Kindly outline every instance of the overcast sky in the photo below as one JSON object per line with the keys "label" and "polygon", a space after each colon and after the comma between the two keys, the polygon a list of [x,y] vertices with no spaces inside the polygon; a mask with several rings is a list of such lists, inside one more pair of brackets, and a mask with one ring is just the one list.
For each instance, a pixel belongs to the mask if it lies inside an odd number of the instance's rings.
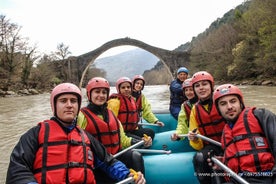
{"label": "overcast sky", "polygon": [[48,53],[56,50],[57,45],[62,42],[66,45],[68,45],[72,55],[77,56],[93,50],[99,47],[103,44],[114,39],[128,37],[140,40],[148,44],[165,49],[172,50],[176,48],[180,45],[189,41],[195,36],[202,32],[215,20],[222,17],[228,11],[234,8],[244,2],[244,0],[0,0],[0,14],[5,15],[12,23],[16,23],[22,27],[21,35],[30,39],[31,43],[37,44],[39,52]]}

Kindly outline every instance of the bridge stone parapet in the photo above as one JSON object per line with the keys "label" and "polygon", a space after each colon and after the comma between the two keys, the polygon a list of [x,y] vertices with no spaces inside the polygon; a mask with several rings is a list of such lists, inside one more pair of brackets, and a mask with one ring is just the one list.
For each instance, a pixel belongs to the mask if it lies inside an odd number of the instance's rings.
{"label": "bridge stone parapet", "polygon": [[160,60],[167,69],[172,78],[175,74],[175,72],[178,68],[182,66],[189,67],[189,59],[190,55],[188,52],[182,51],[172,51],[152,46],[141,41],[127,37],[126,38],[122,38],[113,40],[106,43],[94,50],[78,57],[78,60],[80,60],[85,63],[85,67],[82,73],[82,75],[79,86],[82,87],[82,84],[86,73],[90,65],[94,63],[94,62],[101,54],[110,49],[119,46],[127,45],[134,46],[138,47],[147,51],[151,53],[160,59]]}

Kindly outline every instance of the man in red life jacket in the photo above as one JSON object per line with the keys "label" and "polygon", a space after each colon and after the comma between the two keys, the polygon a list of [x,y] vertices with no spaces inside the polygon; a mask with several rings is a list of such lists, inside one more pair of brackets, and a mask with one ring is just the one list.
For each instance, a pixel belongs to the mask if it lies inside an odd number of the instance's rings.
{"label": "man in red life jacket", "polygon": [[[276,183],[276,166],[275,162],[276,148],[276,115],[265,109],[250,107],[245,107],[242,93],[239,88],[231,84],[225,84],[217,87],[214,92],[213,99],[216,106],[219,112],[226,121],[227,123],[224,128],[221,141],[224,152],[223,157],[219,157],[228,167],[250,183],[267,184]],[[230,178],[232,180],[231,175]]]}
{"label": "man in red life jacket", "polygon": [[[110,177],[117,181],[119,181],[133,175],[127,167],[121,162],[113,158],[112,155],[108,154],[104,146],[91,135],[83,130],[77,124],[77,115],[80,109],[82,97],[80,89],[76,85],[69,83],[63,83],[58,85],[52,90],[50,99],[53,116],[52,118],[39,123],[21,136],[20,140],[12,151],[6,179],[6,184],[23,183],[29,184],[48,183],[57,183],[61,184],[74,183],[81,183],[94,184],[96,183],[93,171],[96,168],[100,168]],[[142,173],[138,172],[136,181],[134,182],[144,184],[145,180]]]}

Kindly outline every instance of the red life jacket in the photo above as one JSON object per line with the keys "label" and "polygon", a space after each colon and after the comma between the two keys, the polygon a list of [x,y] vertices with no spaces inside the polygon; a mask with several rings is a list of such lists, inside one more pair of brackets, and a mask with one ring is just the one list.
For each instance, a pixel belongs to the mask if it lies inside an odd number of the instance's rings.
{"label": "red life jacket", "polygon": [[[219,142],[221,141],[221,137],[223,128],[224,128],[225,122],[222,117],[223,116],[220,116],[214,104],[210,107],[210,112],[207,112],[207,111],[203,106],[202,104],[198,103],[195,104],[196,115],[196,119],[198,123],[198,129],[201,135],[203,135],[212,139]],[[206,144],[210,144],[209,142],[205,141],[203,142]]]}
{"label": "red life jacket", "polygon": [[257,119],[253,113],[254,108],[247,108],[241,113],[238,119],[232,129],[227,124],[225,127],[223,133],[222,143],[222,147],[225,151],[224,154],[226,163],[228,167],[237,173],[240,172],[252,172],[271,171],[274,165],[274,158],[271,150],[269,146],[268,141]]}
{"label": "red life jacket", "polygon": [[187,120],[189,122],[191,111],[191,110],[193,106],[189,101],[190,100],[185,100],[187,101],[184,101],[183,105]]}
{"label": "red life jacket", "polygon": [[138,112],[140,118],[141,116],[142,118],[142,110],[143,112],[142,105],[142,95],[143,94],[139,95],[139,97],[135,99]]}
{"label": "red life jacket", "polygon": [[125,131],[129,131],[136,130],[138,126],[139,117],[138,114],[138,110],[134,98],[132,97],[129,98],[123,95],[119,94],[114,94],[109,98],[115,98],[113,97],[119,98],[120,102],[120,106],[118,115],[117,119],[118,118],[122,124]]}
{"label": "red life jacket", "polygon": [[121,147],[120,138],[120,128],[119,123],[117,119],[111,110],[108,110],[108,118],[109,118],[108,122],[106,122],[98,116],[92,112],[86,107],[85,107],[80,110],[82,111],[85,116],[87,121],[87,125],[85,129],[87,131],[90,133],[104,145],[109,153],[113,154],[113,155],[120,151]]}
{"label": "red life jacket", "polygon": [[66,133],[58,123],[52,120],[41,122],[38,124],[41,126],[38,138],[39,146],[35,159],[33,167],[33,172],[36,179],[39,183],[58,183],[62,184],[69,183],[83,183],[96,184],[93,173],[94,161],[93,154],[89,146],[90,142],[87,136],[82,129],[78,127],[74,128],[70,133]]}

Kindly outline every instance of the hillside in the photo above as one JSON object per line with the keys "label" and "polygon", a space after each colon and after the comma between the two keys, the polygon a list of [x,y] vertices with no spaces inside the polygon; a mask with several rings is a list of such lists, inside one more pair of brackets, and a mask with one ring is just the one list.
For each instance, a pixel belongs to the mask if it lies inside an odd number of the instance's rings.
{"label": "hillside", "polygon": [[[217,82],[233,82],[246,83],[250,81],[250,84],[262,85],[266,81],[271,81],[268,83],[275,83],[276,77],[276,26],[276,0],[252,0],[250,1],[244,1],[244,3],[227,12],[220,18],[214,21],[206,30],[195,37],[193,37],[192,41],[179,46],[179,47],[174,50],[183,51],[187,51],[190,53],[189,68],[191,74],[200,70],[204,70],[210,72],[214,77]],[[150,72],[159,71],[155,69]]]}
{"label": "hillside", "polygon": [[152,54],[142,49],[138,48],[133,50],[128,51],[112,56],[101,58],[96,60],[94,64],[92,66],[105,71],[107,80],[111,83],[114,83],[118,78],[122,76],[126,76],[131,78],[136,74],[143,74],[145,70],[147,70],[152,69],[157,62],[158,62],[158,58],[156,57]]}

